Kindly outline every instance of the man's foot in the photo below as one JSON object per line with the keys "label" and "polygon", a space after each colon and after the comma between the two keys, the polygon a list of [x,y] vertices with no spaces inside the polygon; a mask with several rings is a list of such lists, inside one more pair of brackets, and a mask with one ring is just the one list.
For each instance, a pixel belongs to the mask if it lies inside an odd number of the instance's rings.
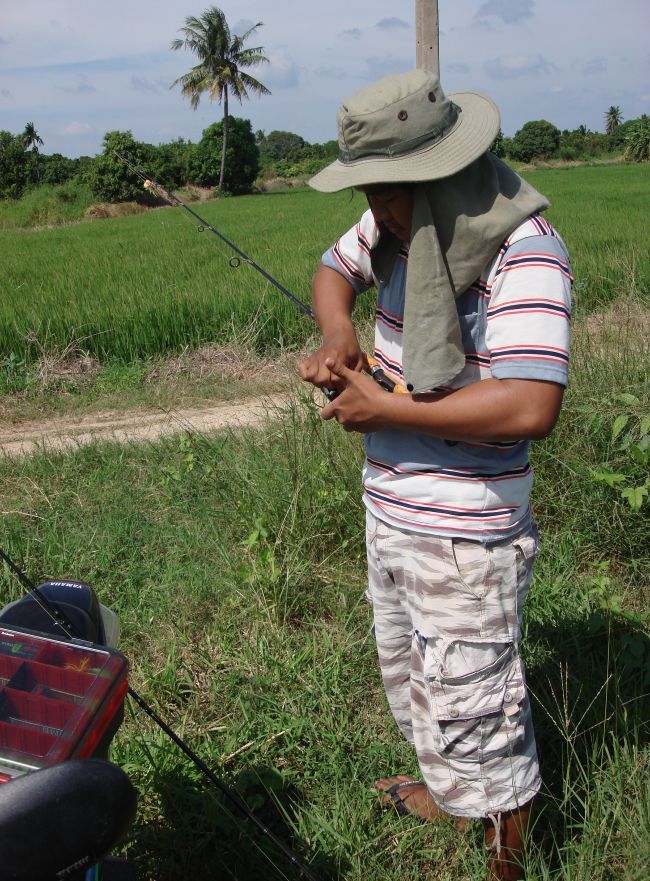
{"label": "man's foot", "polygon": [[[436,822],[451,817],[446,812],[439,808],[430,794],[425,783],[405,775],[398,775],[391,777],[377,780],[372,790],[386,794],[380,798],[382,804],[391,805],[402,815],[413,814],[428,822]],[[464,831],[465,824],[462,818],[456,818],[456,827]]]}

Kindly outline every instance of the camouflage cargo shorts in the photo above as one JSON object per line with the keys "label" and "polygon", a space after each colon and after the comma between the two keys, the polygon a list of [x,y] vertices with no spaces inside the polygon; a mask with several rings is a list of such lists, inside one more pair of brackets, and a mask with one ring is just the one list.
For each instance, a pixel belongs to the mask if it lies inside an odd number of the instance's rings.
{"label": "camouflage cargo shorts", "polygon": [[536,526],[508,540],[487,543],[406,532],[385,524],[367,511],[368,596],[373,608],[375,636],[383,681],[390,708],[402,734],[414,746],[423,778],[438,805],[453,816],[482,817],[523,806],[535,795],[541,784],[529,700],[526,689],[523,664],[518,650],[522,612],[538,548]]}

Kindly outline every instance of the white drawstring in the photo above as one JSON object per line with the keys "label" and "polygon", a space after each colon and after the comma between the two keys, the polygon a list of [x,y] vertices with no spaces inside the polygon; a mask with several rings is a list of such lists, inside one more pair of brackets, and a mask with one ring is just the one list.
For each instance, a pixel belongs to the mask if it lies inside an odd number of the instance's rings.
{"label": "white drawstring", "polygon": [[495,831],[495,838],[488,848],[491,850],[496,850],[497,857],[499,857],[501,852],[501,810],[495,816],[494,812],[487,815],[493,824]]}

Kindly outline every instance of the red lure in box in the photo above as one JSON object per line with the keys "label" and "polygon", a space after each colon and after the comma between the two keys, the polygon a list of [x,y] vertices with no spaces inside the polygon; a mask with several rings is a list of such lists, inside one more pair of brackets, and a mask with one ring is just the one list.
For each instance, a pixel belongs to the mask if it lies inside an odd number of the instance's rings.
{"label": "red lure in box", "polygon": [[94,755],[108,729],[121,711],[128,686],[126,657],[115,650],[93,644],[82,644],[15,628],[0,628],[0,783],[20,774],[74,757],[89,757]]}

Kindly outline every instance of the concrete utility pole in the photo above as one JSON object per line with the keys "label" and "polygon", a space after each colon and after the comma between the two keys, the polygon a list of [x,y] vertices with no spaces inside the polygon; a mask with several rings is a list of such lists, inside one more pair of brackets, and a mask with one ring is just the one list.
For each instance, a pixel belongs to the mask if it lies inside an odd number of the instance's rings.
{"label": "concrete utility pole", "polygon": [[438,0],[416,0],[416,66],[439,76],[439,34],[438,11]]}

